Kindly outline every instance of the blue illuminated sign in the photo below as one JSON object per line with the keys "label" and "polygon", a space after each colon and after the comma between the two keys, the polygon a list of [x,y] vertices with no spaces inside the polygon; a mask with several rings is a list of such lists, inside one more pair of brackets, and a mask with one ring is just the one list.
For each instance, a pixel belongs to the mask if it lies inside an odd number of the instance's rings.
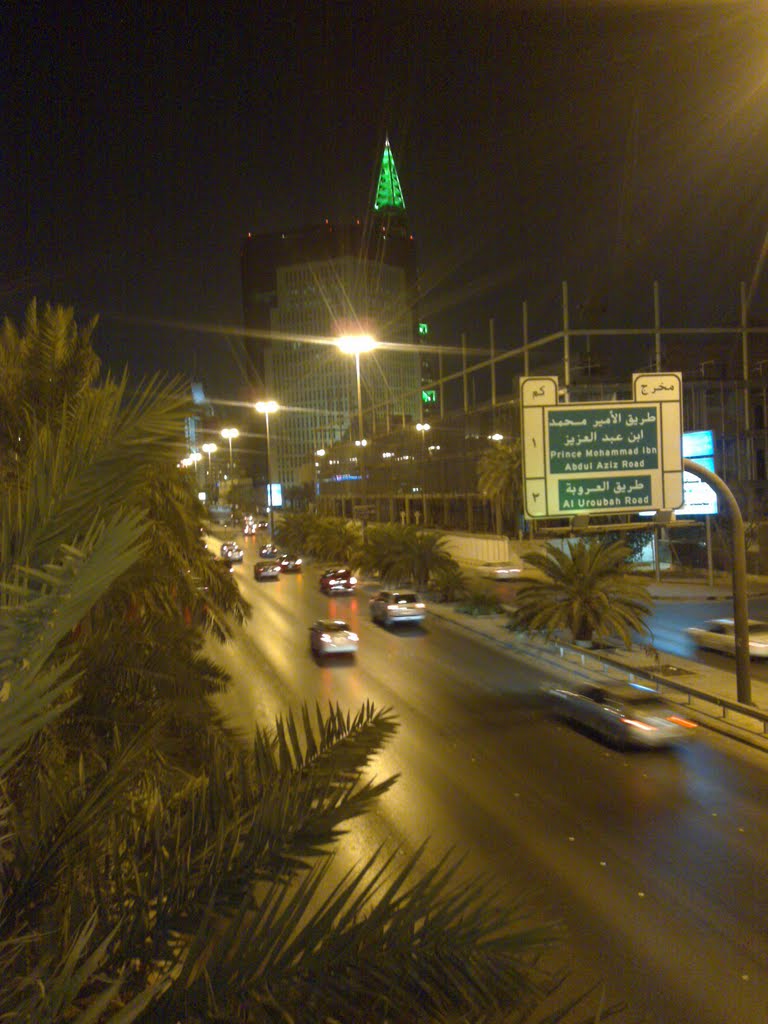
{"label": "blue illuminated sign", "polygon": [[705,430],[703,431],[687,432],[682,434],[682,453],[684,458],[689,458],[703,463],[702,457],[714,457],[714,435],[712,430]]}
{"label": "blue illuminated sign", "polygon": [[[709,515],[716,514],[718,510],[717,493],[711,486],[688,471],[683,472],[683,504],[677,511],[677,515]],[[691,459],[710,471],[715,473],[713,430],[687,432],[682,434],[682,457]]]}

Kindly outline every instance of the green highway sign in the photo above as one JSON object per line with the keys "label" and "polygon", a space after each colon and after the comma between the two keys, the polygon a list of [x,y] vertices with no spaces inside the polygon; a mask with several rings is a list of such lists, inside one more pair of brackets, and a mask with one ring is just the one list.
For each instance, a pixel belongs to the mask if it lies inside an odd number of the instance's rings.
{"label": "green highway sign", "polygon": [[525,514],[529,518],[567,517],[585,513],[612,513],[679,509],[683,502],[682,445],[682,381],[680,373],[646,373],[632,375],[633,400],[592,403],[572,403],[560,400],[568,394],[561,390],[557,377],[526,377],[520,383]]}
{"label": "green highway sign", "polygon": [[562,474],[658,469],[658,409],[654,406],[633,406],[627,407],[577,409],[575,413],[566,406],[547,413],[549,473]]}
{"label": "green highway sign", "polygon": [[652,499],[651,475],[635,475],[628,478],[616,477],[579,478],[573,481],[562,479],[558,480],[558,493],[560,509],[564,512],[582,513],[587,512],[613,511],[618,504],[631,508],[647,508]]}

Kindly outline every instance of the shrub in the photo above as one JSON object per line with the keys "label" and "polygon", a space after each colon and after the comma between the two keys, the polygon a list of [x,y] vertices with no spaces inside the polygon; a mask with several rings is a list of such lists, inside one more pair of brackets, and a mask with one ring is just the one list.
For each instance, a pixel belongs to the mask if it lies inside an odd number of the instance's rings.
{"label": "shrub", "polygon": [[476,616],[499,614],[504,611],[503,605],[494,592],[487,587],[473,586],[468,589],[465,599],[457,606],[457,610],[465,614]]}
{"label": "shrub", "polygon": [[466,578],[457,563],[436,568],[432,576],[430,588],[433,596],[438,602],[454,602],[466,597],[468,593]]}

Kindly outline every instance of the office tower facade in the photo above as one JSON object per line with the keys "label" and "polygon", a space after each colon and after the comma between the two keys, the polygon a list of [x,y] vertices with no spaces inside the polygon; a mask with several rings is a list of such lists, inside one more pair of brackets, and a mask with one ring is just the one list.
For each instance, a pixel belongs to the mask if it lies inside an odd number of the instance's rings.
{"label": "office tower facade", "polygon": [[[255,396],[273,398],[281,407],[271,424],[271,476],[286,487],[299,483],[299,469],[312,461],[314,451],[345,438],[360,440],[358,420],[361,406],[364,434],[383,431],[393,422],[409,422],[419,418],[421,374],[417,311],[418,283],[415,245],[408,224],[403,195],[388,139],[384,149],[373,208],[364,221],[351,224],[322,223],[293,231],[247,236],[242,250],[242,286],[251,382]],[[334,340],[347,333],[370,333],[381,345],[359,357],[360,407],[355,357],[341,353]]]}

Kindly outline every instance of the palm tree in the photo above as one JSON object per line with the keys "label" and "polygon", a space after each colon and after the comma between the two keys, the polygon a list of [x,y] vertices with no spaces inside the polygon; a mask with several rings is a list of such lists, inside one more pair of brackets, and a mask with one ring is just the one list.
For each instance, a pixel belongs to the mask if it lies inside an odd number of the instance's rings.
{"label": "palm tree", "polygon": [[445,538],[439,532],[407,527],[403,539],[403,550],[402,563],[409,579],[418,587],[426,587],[431,577],[437,570],[456,565],[455,559],[445,550]]}
{"label": "palm tree", "polygon": [[[446,857],[427,870],[420,850],[405,860],[381,851],[333,887],[324,886],[332,851],[349,819],[367,812],[395,780],[367,781],[364,770],[398,728],[394,713],[365,703],[355,714],[309,707],[259,728],[248,748],[225,731],[202,699],[187,711],[188,674],[196,672],[192,643],[175,662],[169,654],[184,638],[173,586],[149,579],[156,558],[159,576],[172,578],[189,537],[189,496],[175,469],[175,438],[183,436],[184,396],[180,387],[151,383],[127,400],[124,388],[110,382],[65,399],[55,415],[38,418],[27,408],[26,441],[12,483],[0,493],[0,824],[0,1018],[41,1024],[186,1020],[190,1024],[243,1021],[425,1021],[450,1015],[478,1022],[499,1006],[511,1007],[506,1019],[521,1021],[554,985],[534,959],[553,942],[553,929],[531,926],[517,908],[508,909],[482,882],[459,877],[458,863]],[[216,593],[228,598],[197,544],[188,555]],[[171,647],[152,660],[155,644]]]}
{"label": "palm tree", "polygon": [[307,537],[307,544],[309,553],[319,559],[344,564],[350,564],[356,560],[361,541],[361,535],[358,525],[348,520],[337,517],[315,517]]}
{"label": "palm tree", "polygon": [[275,540],[283,548],[290,553],[305,554],[309,553],[309,541],[319,517],[313,512],[288,512],[282,514],[275,526]]}
{"label": "palm tree", "polygon": [[456,566],[455,561],[445,549],[443,536],[437,531],[425,530],[413,525],[381,524],[369,528],[360,555],[361,569],[377,574],[383,582],[392,583],[407,581],[418,587],[426,587],[431,575],[439,570]]}
{"label": "palm tree", "polygon": [[482,455],[478,464],[478,485],[481,495],[493,502],[497,535],[503,533],[504,513],[515,522],[520,509],[520,501],[522,490],[521,449],[520,440],[516,438],[508,444],[496,444]]}
{"label": "palm tree", "polygon": [[454,562],[455,564],[439,567],[431,574],[430,581],[433,595],[440,601],[447,602],[452,602],[463,598],[467,593],[468,586],[466,577],[460,566]]}
{"label": "palm tree", "polygon": [[575,642],[586,642],[618,636],[629,650],[632,645],[632,633],[647,633],[646,620],[652,609],[645,580],[631,571],[629,549],[622,542],[604,543],[598,539],[569,540],[564,549],[547,542],[544,551],[523,555],[524,560],[543,574],[544,579],[533,579],[521,585],[516,596],[516,606],[510,616],[512,627],[528,630],[542,630],[548,635],[558,630],[568,630]]}

